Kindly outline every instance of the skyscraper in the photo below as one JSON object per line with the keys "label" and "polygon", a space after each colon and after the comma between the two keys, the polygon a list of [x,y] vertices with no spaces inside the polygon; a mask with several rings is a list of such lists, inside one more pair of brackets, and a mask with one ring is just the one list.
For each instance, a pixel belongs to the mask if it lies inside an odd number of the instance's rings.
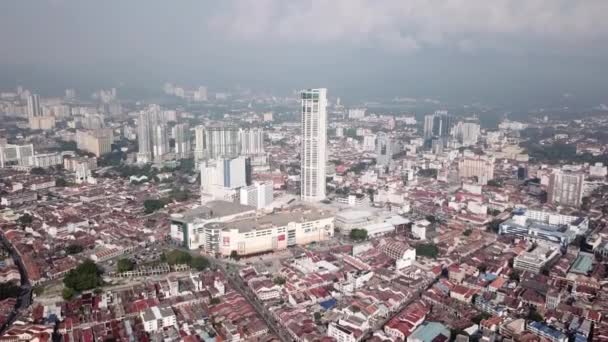
{"label": "skyscraper", "polygon": [[581,172],[569,172],[556,169],[550,176],[548,190],[548,202],[553,204],[577,207],[581,205],[582,201],[584,186],[584,174]]}
{"label": "skyscraper", "polygon": [[203,160],[200,165],[201,175],[201,199],[204,203],[208,199],[227,199],[231,200],[235,198],[240,188],[251,184],[251,168],[248,167],[249,159],[245,157],[238,157],[234,158],[221,158],[209,160]]}
{"label": "skyscraper", "polygon": [[215,126],[209,127],[197,126],[195,129],[195,156],[197,160],[208,159],[214,159],[222,157],[228,158],[232,158],[240,155],[241,151],[241,145],[239,129],[231,126]]}
{"label": "skyscraper", "polygon": [[152,105],[145,111],[140,112],[138,120],[138,139],[139,151],[137,157],[138,162],[141,163],[155,162],[162,161],[164,156],[169,152],[169,143],[167,133],[167,127],[163,117],[163,115],[158,105]]}
{"label": "skyscraper", "polygon": [[378,132],[376,140],[376,159],[377,165],[385,166],[389,164],[392,159],[393,151],[392,141],[390,137],[387,133],[383,132]]}
{"label": "skyscraper", "polygon": [[473,122],[458,122],[453,128],[452,132],[454,137],[464,146],[469,146],[477,144],[479,138],[480,132],[480,124]]}
{"label": "skyscraper", "polygon": [[433,114],[425,116],[423,137],[427,140],[435,136],[440,137],[446,137],[449,135],[452,128],[454,124],[454,120],[452,116],[446,111],[437,111]]}
{"label": "skyscraper", "polygon": [[28,97],[27,102],[27,110],[28,118],[37,117],[42,116],[42,108],[41,110],[39,95],[35,94],[33,94]]}
{"label": "skyscraper", "polygon": [[465,155],[458,163],[458,172],[460,178],[469,178],[473,177],[477,178],[477,184],[485,185],[494,178],[494,158],[484,155]]}
{"label": "skyscraper", "polygon": [[301,175],[301,196],[303,201],[319,201],[325,199],[326,195],[326,156],[327,104],[327,89],[323,88],[317,89],[309,89],[301,91],[302,120]]}
{"label": "skyscraper", "polygon": [[181,159],[185,159],[190,157],[191,153],[191,143],[189,126],[186,124],[178,124],[172,129],[174,130],[175,148],[175,152],[176,158]]}
{"label": "skyscraper", "polygon": [[263,146],[264,138],[264,133],[262,129],[258,128],[253,128],[251,129],[243,129],[239,130],[239,138],[241,145],[240,151],[242,155],[258,155],[264,153],[264,144]]}

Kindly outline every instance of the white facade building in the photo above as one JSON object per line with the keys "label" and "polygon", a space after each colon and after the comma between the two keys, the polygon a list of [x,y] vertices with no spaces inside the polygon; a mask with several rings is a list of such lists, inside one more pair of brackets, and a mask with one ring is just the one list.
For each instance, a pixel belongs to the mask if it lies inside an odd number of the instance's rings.
{"label": "white facade building", "polygon": [[242,187],[240,190],[240,202],[242,205],[246,205],[254,207],[260,209],[267,207],[273,202],[273,182],[255,182],[250,186]]}
{"label": "white facade building", "polygon": [[181,159],[185,159],[191,157],[191,145],[190,130],[188,124],[177,124],[173,129],[173,134],[175,142],[175,152],[176,158]]}
{"label": "white facade building", "polygon": [[201,195],[204,201],[205,197],[215,199],[227,199],[236,195],[236,190],[247,185],[250,181],[251,176],[250,174],[249,159],[244,157],[231,158],[233,159],[222,158],[200,162],[201,178]]}
{"label": "white facade building", "polygon": [[327,136],[326,132],[327,128],[327,89],[322,88],[318,89],[309,89],[301,92],[302,118],[302,134],[301,163],[301,196],[303,201],[319,201],[325,199],[326,195],[326,172],[327,150],[326,142]]}
{"label": "white facade building", "polygon": [[264,134],[263,130],[258,128],[252,129],[243,129],[239,130],[239,138],[241,145],[240,153],[243,155],[255,155],[264,154]]}
{"label": "white facade building", "polygon": [[176,326],[177,324],[176,316],[170,306],[155,306],[151,307],[140,313],[140,316],[144,325],[144,330],[149,333],[156,332],[161,329],[169,327]]}
{"label": "white facade building", "polygon": [[302,245],[330,239],[334,233],[334,216],[313,207],[297,206],[288,211],[280,212],[258,217],[232,221],[216,224],[220,229],[221,244],[219,253],[228,257],[234,250],[240,255],[246,255],[281,250],[285,249],[289,246]]}

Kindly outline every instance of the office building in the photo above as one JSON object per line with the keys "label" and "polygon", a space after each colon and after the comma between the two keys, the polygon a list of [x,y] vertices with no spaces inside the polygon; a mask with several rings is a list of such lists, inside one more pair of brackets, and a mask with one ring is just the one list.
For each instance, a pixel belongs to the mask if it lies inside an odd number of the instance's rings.
{"label": "office building", "polygon": [[383,132],[378,132],[376,140],[376,159],[377,165],[384,166],[389,165],[392,160],[393,152],[393,143],[391,137],[387,133]]}
{"label": "office building", "polygon": [[257,209],[262,209],[269,206],[273,201],[273,182],[254,182],[254,184],[240,188],[240,204],[254,207]]}
{"label": "office building", "polygon": [[454,118],[445,111],[436,111],[434,114],[426,115],[424,121],[424,130],[423,135],[426,141],[427,140],[435,136],[440,137],[447,137],[450,133],[454,124]]}
{"label": "office building", "polygon": [[33,144],[23,145],[17,145],[8,144],[0,146],[0,167],[19,166],[24,166],[26,167],[33,166],[33,159],[34,153]]}
{"label": "office building", "polygon": [[254,128],[250,129],[239,129],[239,139],[241,144],[240,151],[241,155],[249,156],[250,155],[260,155],[265,153],[264,148],[264,133],[262,129],[258,128]]}
{"label": "office building", "polygon": [[208,100],[208,91],[206,87],[202,86],[201,86],[197,89],[199,90],[194,91],[193,97],[194,101],[200,102],[204,102]]}
{"label": "office building", "polygon": [[63,154],[58,152],[53,153],[39,154],[35,154],[33,157],[33,167],[48,168],[52,166],[63,165]]}
{"label": "office building", "polygon": [[321,88],[319,89],[309,89],[301,92],[302,119],[301,160],[301,196],[304,201],[319,201],[325,199],[326,195],[326,170],[327,148],[326,144],[327,114],[327,89]]}
{"label": "office building", "polygon": [[169,153],[169,143],[167,133],[167,128],[162,111],[158,105],[151,105],[147,110],[140,112],[138,119],[138,143],[139,149],[137,157],[138,163],[162,162],[166,154]]}
{"label": "office building", "polygon": [[480,126],[478,123],[470,122],[459,122],[452,128],[452,133],[455,139],[463,146],[469,146],[477,144],[480,134]]}
{"label": "office building", "polygon": [[68,157],[63,159],[63,166],[65,170],[72,172],[76,172],[78,168],[79,168],[81,164],[87,164],[87,169],[91,170],[95,170],[97,167],[97,157]]}
{"label": "office building", "polygon": [[352,108],[348,110],[348,115],[349,119],[360,119],[365,117],[366,109],[364,108]]}
{"label": "office building", "polygon": [[547,244],[553,244],[566,246],[575,239],[577,235],[583,235],[588,231],[589,219],[585,217],[572,216],[535,210],[521,210],[515,210],[511,219],[505,221],[499,225],[499,235],[512,235],[519,238],[534,242],[541,242]]}
{"label": "office building", "polygon": [[600,161],[589,167],[589,174],[591,177],[604,178],[608,175],[608,167],[604,166]]}
{"label": "office building", "polygon": [[460,178],[476,178],[478,184],[485,185],[489,182],[488,181],[494,178],[494,159],[495,158],[483,155],[466,155],[458,161],[458,172]]}
{"label": "office building", "polygon": [[77,148],[81,150],[93,153],[97,157],[111,152],[111,146],[113,142],[113,133],[112,129],[99,129],[97,130],[90,130],[86,131],[82,130],[77,131],[76,138]]}
{"label": "office building", "polygon": [[201,175],[201,200],[203,203],[212,199],[220,199],[231,200],[235,199],[238,194],[238,189],[251,184],[251,170],[250,159],[243,157],[237,157],[235,158],[221,158],[201,161],[200,165]]}
{"label": "office building", "polygon": [[376,150],[376,135],[372,134],[365,134],[363,137],[362,147],[363,151],[371,152]]}
{"label": "office building", "polygon": [[191,154],[191,148],[190,129],[187,124],[177,124],[173,129],[173,134],[175,142],[175,154],[177,159],[183,159],[190,158]]}
{"label": "office building", "polygon": [[531,272],[537,274],[541,273],[541,271],[551,263],[560,254],[559,249],[555,248],[550,248],[543,246],[538,246],[531,251],[525,252],[515,257],[513,265],[514,269],[521,271]]}
{"label": "office building", "polygon": [[584,188],[584,173],[580,172],[571,172],[560,170],[554,170],[549,178],[548,193],[548,202],[557,205],[577,207],[581,206]]}

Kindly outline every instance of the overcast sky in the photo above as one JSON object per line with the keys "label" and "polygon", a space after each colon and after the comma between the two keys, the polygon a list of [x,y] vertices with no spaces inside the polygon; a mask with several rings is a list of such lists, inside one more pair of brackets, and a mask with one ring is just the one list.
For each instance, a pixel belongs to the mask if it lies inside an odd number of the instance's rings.
{"label": "overcast sky", "polygon": [[599,102],[608,95],[608,0],[253,0],[1,0],[0,5],[0,70],[5,75],[2,86],[20,81],[35,89],[36,84],[26,84],[51,80],[59,87],[83,84],[123,82],[132,86],[159,87],[163,80],[220,87],[238,84],[263,89],[285,89],[326,86],[338,93],[377,96],[432,96],[482,100],[486,97],[516,99],[567,93]]}

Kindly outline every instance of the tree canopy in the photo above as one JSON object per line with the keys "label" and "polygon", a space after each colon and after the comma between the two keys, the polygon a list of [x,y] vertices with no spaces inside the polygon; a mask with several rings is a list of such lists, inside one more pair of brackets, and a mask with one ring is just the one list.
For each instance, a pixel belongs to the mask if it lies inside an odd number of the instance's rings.
{"label": "tree canopy", "polygon": [[359,241],[362,241],[367,239],[368,234],[367,230],[363,229],[356,229],[356,228],[351,230],[349,235],[351,239]]}
{"label": "tree canopy", "polygon": [[428,257],[432,258],[436,258],[438,256],[439,252],[439,251],[436,245],[430,243],[428,244],[421,244],[416,246],[416,255]]}
{"label": "tree canopy", "polygon": [[117,261],[117,272],[121,273],[123,272],[132,271],[135,267],[135,263],[130,259],[126,258],[122,258]]}
{"label": "tree canopy", "polygon": [[87,259],[76,268],[68,272],[64,279],[64,285],[78,292],[92,289],[102,284],[101,274],[102,272],[92,260]]}

